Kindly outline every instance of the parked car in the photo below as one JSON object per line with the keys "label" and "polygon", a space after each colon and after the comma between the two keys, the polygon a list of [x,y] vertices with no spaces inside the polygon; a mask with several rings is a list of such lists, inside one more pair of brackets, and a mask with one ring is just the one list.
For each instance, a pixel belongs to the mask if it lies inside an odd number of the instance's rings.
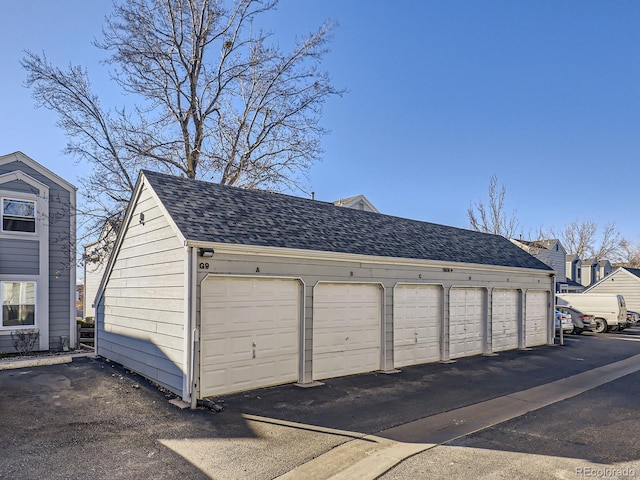
{"label": "parked car", "polygon": [[570,315],[574,328],[572,333],[579,334],[585,331],[594,331],[596,326],[595,323],[595,316],[587,314],[572,307],[566,306],[557,306],[556,308],[562,313]]}
{"label": "parked car", "polygon": [[627,311],[627,318],[628,326],[636,326],[640,321],[640,313],[634,311],[628,310]]}
{"label": "parked car", "polygon": [[556,333],[560,333],[560,325],[562,325],[562,331],[565,333],[572,333],[574,329],[573,323],[571,319],[571,315],[563,313],[556,309],[555,312],[555,327]]}

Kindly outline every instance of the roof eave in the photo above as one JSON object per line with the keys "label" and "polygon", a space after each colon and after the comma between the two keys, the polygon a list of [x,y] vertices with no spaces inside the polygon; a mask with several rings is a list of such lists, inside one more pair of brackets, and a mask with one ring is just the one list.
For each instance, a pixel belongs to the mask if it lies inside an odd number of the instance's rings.
{"label": "roof eave", "polygon": [[257,255],[262,255],[280,257],[292,257],[321,260],[329,260],[347,262],[362,262],[378,264],[388,264],[408,266],[426,266],[438,268],[455,267],[476,270],[484,270],[517,272],[526,272],[549,275],[556,275],[555,271],[550,269],[482,264],[424,259],[392,257],[336,252],[289,248],[283,247],[273,247],[200,241],[187,239],[186,245],[190,247],[203,248],[211,248],[218,253]]}

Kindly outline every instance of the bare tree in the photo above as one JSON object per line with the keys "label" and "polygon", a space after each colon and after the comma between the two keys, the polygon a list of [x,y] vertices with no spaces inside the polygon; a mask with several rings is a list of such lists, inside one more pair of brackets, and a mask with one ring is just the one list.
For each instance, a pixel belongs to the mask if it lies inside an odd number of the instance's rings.
{"label": "bare tree", "polygon": [[600,236],[598,236],[598,225],[592,220],[575,220],[565,226],[563,230],[555,234],[560,240],[567,251],[577,255],[582,258],[588,258],[607,259],[614,261],[618,259],[621,253],[621,238],[616,226],[613,222],[606,225],[603,230]]}
{"label": "bare tree", "polygon": [[620,243],[620,262],[625,266],[632,268],[640,268],[640,244],[631,242],[623,238]]}
{"label": "bare tree", "polygon": [[567,252],[575,254],[582,258],[587,256],[591,256],[597,230],[597,225],[590,219],[585,221],[574,221],[566,225],[563,230],[556,234],[567,251]]}
{"label": "bare tree", "polygon": [[621,252],[621,245],[622,239],[618,230],[614,222],[609,222],[603,229],[600,240],[596,245],[592,252],[594,257],[600,259],[607,259],[611,261],[615,261],[619,260]]}
{"label": "bare tree", "polygon": [[467,213],[471,229],[483,232],[501,235],[509,238],[514,236],[519,226],[515,210],[509,216],[505,211],[506,186],[498,187],[498,178],[494,175],[490,177],[489,190],[489,201],[487,205],[483,200],[469,206]]}
{"label": "bare tree", "polygon": [[190,178],[209,178],[224,184],[268,189],[301,188],[301,179],[321,153],[320,138],[327,133],[319,124],[322,107],[329,96],[343,94],[318,67],[327,50],[333,25],[325,24],[316,31],[297,40],[291,51],[285,52],[269,43],[272,35],[254,27],[254,22],[262,14],[276,8],[277,0],[221,0],[129,0],[114,5],[114,13],[106,20],[101,40],[94,43],[109,54],[107,61],[115,84],[137,99],[132,107],[104,108],[92,90],[87,71],[83,67],[70,65],[66,70],[55,67],[42,55],[26,52],[22,64],[28,74],[26,85],[31,87],[36,104],[58,112],[59,123],[69,138],[66,152],[94,165],[92,173],[81,181],[86,201],[85,224],[95,237],[105,222],[118,222],[130,197],[138,171],[143,168],[184,175]]}

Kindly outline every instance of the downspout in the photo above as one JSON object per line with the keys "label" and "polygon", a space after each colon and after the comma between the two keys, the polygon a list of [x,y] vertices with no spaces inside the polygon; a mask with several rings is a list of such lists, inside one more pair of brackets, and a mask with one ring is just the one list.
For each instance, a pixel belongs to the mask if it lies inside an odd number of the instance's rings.
{"label": "downspout", "polygon": [[196,323],[196,314],[197,300],[196,296],[197,272],[197,248],[192,246],[190,249],[189,288],[189,315],[188,319],[189,327],[188,331],[191,339],[190,354],[189,377],[188,381],[189,387],[190,408],[195,409],[197,406],[197,399],[195,391],[195,367],[196,353],[198,342],[198,331]]}

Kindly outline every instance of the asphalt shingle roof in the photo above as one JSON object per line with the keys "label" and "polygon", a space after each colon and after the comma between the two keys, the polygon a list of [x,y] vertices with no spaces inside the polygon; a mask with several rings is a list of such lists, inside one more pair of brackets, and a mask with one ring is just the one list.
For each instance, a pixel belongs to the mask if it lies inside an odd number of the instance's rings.
{"label": "asphalt shingle roof", "polygon": [[331,203],[257,190],[249,190],[151,172],[146,169],[143,173],[186,239],[193,241],[275,247],[412,259],[444,261],[550,270],[548,266],[514,245],[504,237],[447,226],[335,206]]}
{"label": "asphalt shingle roof", "polygon": [[624,267],[623,268],[632,274],[640,278],[640,269],[636,268]]}

